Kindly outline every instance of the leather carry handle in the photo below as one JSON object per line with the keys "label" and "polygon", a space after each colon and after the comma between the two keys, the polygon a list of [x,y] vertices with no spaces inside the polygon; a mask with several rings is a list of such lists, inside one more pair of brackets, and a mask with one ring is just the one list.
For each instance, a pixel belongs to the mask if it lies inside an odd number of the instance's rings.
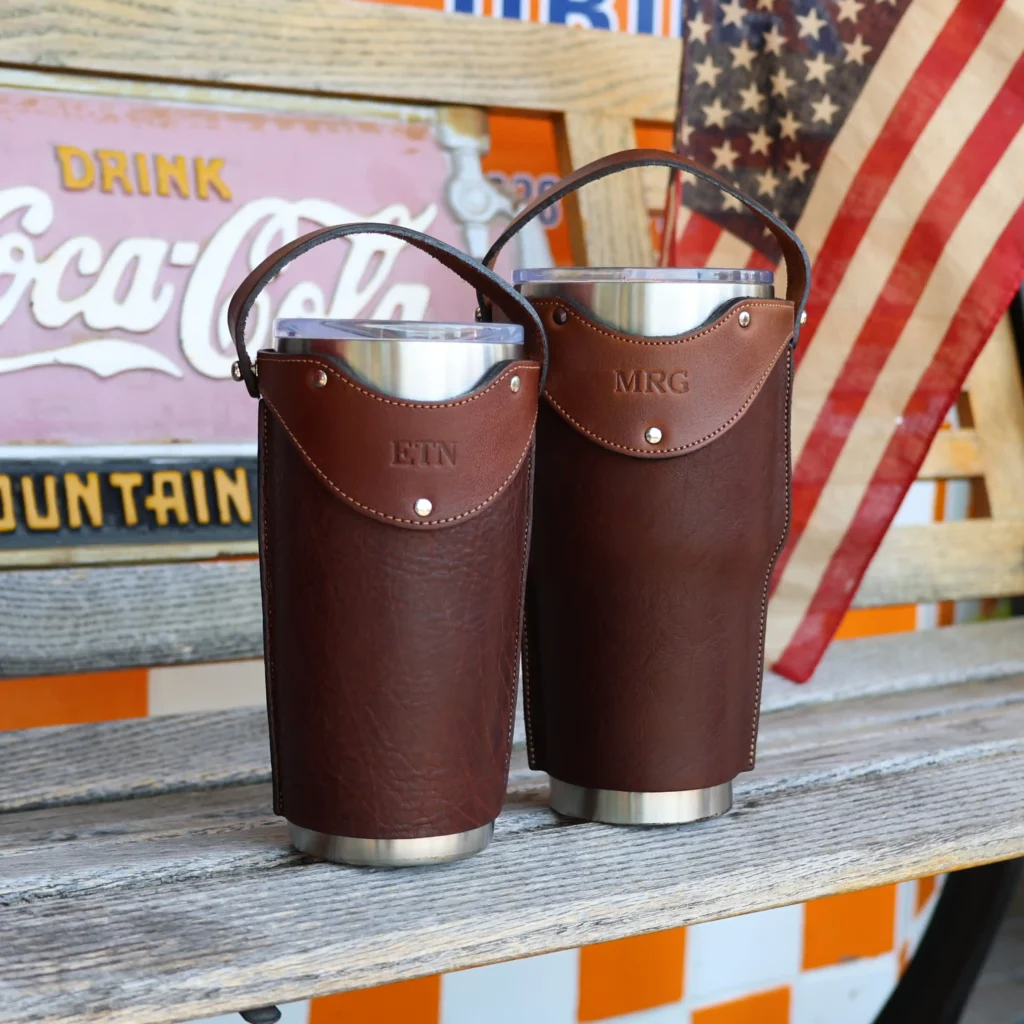
{"label": "leather carry handle", "polygon": [[[632,149],[605,156],[572,172],[560,180],[551,190],[539,195],[516,215],[491,247],[483,261],[488,268],[492,267],[502,248],[532,219],[561,199],[587,184],[623,170],[651,166],[662,166],[689,173],[717,187],[743,204],[761,220],[779,243],[787,269],[787,298],[796,306],[793,342],[795,346],[810,287],[810,264],[806,251],[795,233],[769,210],[718,175],[685,157],[655,149]],[[489,310],[486,305],[486,293],[478,292],[479,307],[483,317],[489,319]]]}
{"label": "leather carry handle", "polygon": [[258,379],[245,346],[244,336],[247,317],[257,297],[268,283],[287,265],[311,249],[332,240],[358,234],[377,234],[395,237],[428,254],[476,289],[478,297],[484,295],[506,316],[509,322],[523,327],[527,354],[541,362],[540,391],[544,388],[548,365],[547,341],[541,321],[530,303],[489,268],[444,242],[409,228],[387,223],[364,222],[331,226],[314,230],[279,248],[253,269],[232,296],[227,315],[229,329],[236,348],[240,375],[252,397],[259,397]]}

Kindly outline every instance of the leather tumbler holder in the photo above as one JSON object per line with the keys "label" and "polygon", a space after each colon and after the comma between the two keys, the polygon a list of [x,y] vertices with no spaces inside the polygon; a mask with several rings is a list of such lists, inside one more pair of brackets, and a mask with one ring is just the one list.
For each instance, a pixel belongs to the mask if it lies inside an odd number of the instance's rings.
{"label": "leather tumbler holder", "polygon": [[[627,167],[666,164],[717,184],[751,208],[780,241],[789,271],[787,299],[739,299],[702,327],[677,337],[641,337],[615,330],[564,298],[534,298],[551,346],[550,370],[539,415],[533,537],[527,586],[524,691],[530,765],[552,775],[552,807],[564,813],[618,824],[692,821],[728,810],[733,777],[754,765],[762,672],[766,607],[772,571],[788,530],[790,491],[789,433],[792,357],[808,282],[807,258],[794,234],[765,209],[698,165],[658,151],[629,151],[581,168],[519,214],[488,254],[489,266],[504,243],[532,216],[585,183]],[[687,387],[641,387],[656,367],[655,380],[686,380]]]}
{"label": "leather tumbler holder", "polygon": [[[436,240],[392,225],[361,224],[315,231],[277,252],[254,271],[233,298],[228,315],[239,352],[239,375],[259,395],[260,543],[268,707],[276,812],[289,819],[293,842],[306,852],[354,863],[394,865],[456,859],[483,848],[503,803],[511,748],[530,520],[536,410],[546,364],[544,335],[537,314],[510,287],[474,261]],[[445,402],[413,402],[381,394],[325,358],[260,351],[254,374],[242,342],[245,318],[260,288],[291,259],[323,241],[358,233],[389,233],[430,254],[487,294],[512,322],[523,325],[528,359],[512,362],[478,390]],[[395,443],[419,439],[443,442],[455,457],[424,465],[394,464]]]}

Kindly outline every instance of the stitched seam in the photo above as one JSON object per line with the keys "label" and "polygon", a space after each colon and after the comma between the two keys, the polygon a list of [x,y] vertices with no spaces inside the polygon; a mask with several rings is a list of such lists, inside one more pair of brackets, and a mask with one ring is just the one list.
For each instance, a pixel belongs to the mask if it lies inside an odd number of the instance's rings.
{"label": "stitched seam", "polygon": [[265,554],[266,576],[266,616],[267,624],[265,642],[265,655],[269,671],[270,683],[267,694],[270,738],[273,749],[273,760],[277,773],[277,802],[283,812],[285,808],[282,768],[277,741],[277,732],[275,718],[274,691],[276,687],[276,677],[275,664],[272,651],[272,601],[271,564],[269,545],[267,488],[266,483],[268,455],[267,426],[268,416],[265,409],[262,418],[263,464],[261,468],[261,491],[263,547]]}
{"label": "stitched seam", "polygon": [[380,403],[402,408],[423,409],[427,410],[452,408],[472,403],[492,391],[511,375],[527,373],[539,373],[539,367],[528,362],[520,362],[518,366],[509,367],[486,388],[480,392],[455,401],[445,402],[409,402],[386,397],[357,385],[327,363],[307,357],[290,357],[280,358],[274,357],[274,364],[306,364],[325,370],[348,387]]}
{"label": "stitched seam", "polygon": [[279,422],[311,467],[329,488],[341,497],[356,507],[371,513],[375,516],[393,522],[418,526],[439,525],[456,522],[480,511],[500,494],[517,474],[531,446],[533,435],[532,431],[525,447],[511,473],[495,491],[478,505],[457,515],[440,519],[421,519],[415,520],[392,516],[359,501],[336,486],[320,468],[301,444],[265,394],[263,398],[274,412]]}
{"label": "stitched seam", "polygon": [[684,445],[661,449],[648,448],[644,449],[618,444],[590,430],[573,417],[551,395],[549,391],[545,390],[545,397],[567,421],[571,423],[581,432],[604,445],[614,449],[648,455],[659,455],[684,451],[701,446],[721,434],[740,418],[760,391],[767,378],[775,367],[779,357],[788,345],[788,338],[776,353],[769,368],[758,381],[751,392],[737,411],[715,431],[703,437]]}
{"label": "stitched seam", "polygon": [[536,300],[535,306],[558,306],[564,309],[568,315],[592,331],[629,344],[644,346],[662,346],[683,344],[697,339],[722,328],[743,309],[760,308],[793,308],[793,304],[787,300],[759,300],[741,301],[722,319],[692,334],[686,334],[663,339],[638,338],[598,326],[580,315],[571,307],[561,304],[555,299]]}
{"label": "stitched seam", "polygon": [[[523,540],[523,551],[518,596],[519,614],[514,649],[515,655],[512,672],[513,676],[512,683],[513,696],[508,735],[505,769],[506,781],[510,765],[515,722],[516,694],[517,687],[521,636],[525,633],[524,627],[525,611],[525,585],[529,546],[532,495],[528,493],[524,517]],[[525,703],[525,672],[524,674],[524,705]]]}
{"label": "stitched seam", "polygon": [[784,448],[783,454],[786,470],[786,511],[783,529],[768,566],[763,584],[758,657],[756,668],[757,676],[752,721],[751,743],[748,765],[748,770],[754,767],[764,669],[764,650],[766,639],[766,621],[769,586],[774,567],[788,534],[791,512],[791,471],[790,426],[792,395],[792,358],[787,360],[787,391]]}

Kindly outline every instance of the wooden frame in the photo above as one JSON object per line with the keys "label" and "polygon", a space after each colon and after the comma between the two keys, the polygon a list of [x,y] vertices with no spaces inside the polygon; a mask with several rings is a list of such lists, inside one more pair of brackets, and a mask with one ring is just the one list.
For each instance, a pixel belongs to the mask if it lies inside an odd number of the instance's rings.
{"label": "wooden frame", "polygon": [[[409,978],[753,911],[1024,854],[1024,637],[1017,623],[996,622],[833,646],[807,689],[767,677],[758,769],[737,782],[734,815],[684,829],[625,830],[562,821],[545,809],[545,778],[529,771],[518,748],[497,841],[485,856],[430,872],[360,872],[309,863],[289,849],[282,823],[270,813],[268,741],[263,711],[246,710],[0,734],[1,902],[5,905],[0,980],[5,1020],[155,1024]],[[170,5],[120,0],[24,0],[0,13],[0,64],[223,87],[531,109],[556,112],[564,161],[572,166],[634,141],[633,119],[670,120],[680,51],[676,41],[469,18],[341,0],[182,0]],[[260,656],[262,645],[258,567],[251,561],[11,571],[0,586],[0,677]],[[976,401],[974,433],[957,432],[938,442],[925,467],[931,477],[984,468],[993,519],[894,530],[864,583],[858,603],[945,599],[1019,590],[1022,517],[1012,442],[985,421],[1017,416],[1002,351],[967,386]],[[648,174],[617,178],[579,198],[578,256],[593,262],[649,262],[645,206],[664,178]]]}

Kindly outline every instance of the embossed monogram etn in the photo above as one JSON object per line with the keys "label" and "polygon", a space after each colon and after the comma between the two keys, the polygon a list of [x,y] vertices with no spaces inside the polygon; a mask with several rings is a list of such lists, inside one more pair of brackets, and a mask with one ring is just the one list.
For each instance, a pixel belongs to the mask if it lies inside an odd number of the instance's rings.
{"label": "embossed monogram etn", "polygon": [[432,467],[455,466],[456,462],[457,447],[455,441],[413,440],[394,440],[392,444],[392,466],[419,466]]}

